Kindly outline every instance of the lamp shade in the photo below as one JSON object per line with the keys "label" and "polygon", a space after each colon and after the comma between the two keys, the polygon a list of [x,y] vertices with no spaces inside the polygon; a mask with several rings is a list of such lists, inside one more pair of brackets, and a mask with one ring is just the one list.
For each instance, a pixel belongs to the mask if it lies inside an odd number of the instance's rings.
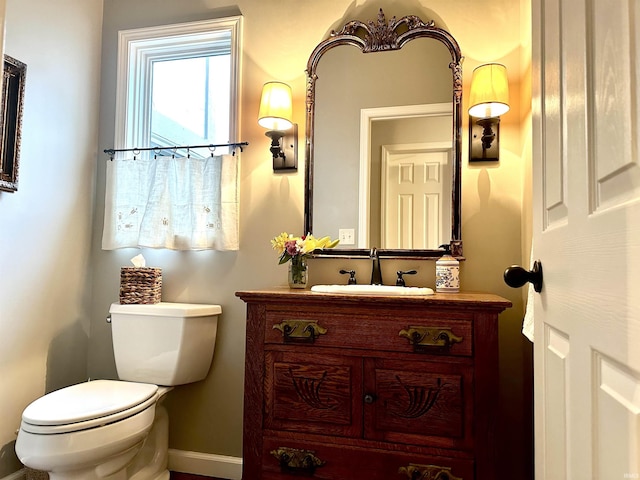
{"label": "lamp shade", "polygon": [[495,63],[478,66],[473,72],[471,84],[469,115],[479,118],[484,118],[497,117],[509,111],[509,91],[506,67],[503,65]]}
{"label": "lamp shade", "polygon": [[258,121],[259,125],[270,130],[286,130],[292,127],[292,95],[290,86],[280,82],[268,82],[263,87],[259,112]]}

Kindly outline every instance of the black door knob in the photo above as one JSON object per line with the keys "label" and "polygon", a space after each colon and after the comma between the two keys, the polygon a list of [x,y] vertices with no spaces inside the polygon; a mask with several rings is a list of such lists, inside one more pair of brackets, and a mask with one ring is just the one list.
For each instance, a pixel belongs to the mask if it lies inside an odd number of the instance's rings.
{"label": "black door knob", "polygon": [[507,268],[504,273],[504,280],[507,285],[513,288],[520,288],[528,282],[532,283],[535,291],[539,293],[542,289],[543,279],[542,265],[540,261],[535,261],[532,270],[528,271],[520,266],[514,265]]}

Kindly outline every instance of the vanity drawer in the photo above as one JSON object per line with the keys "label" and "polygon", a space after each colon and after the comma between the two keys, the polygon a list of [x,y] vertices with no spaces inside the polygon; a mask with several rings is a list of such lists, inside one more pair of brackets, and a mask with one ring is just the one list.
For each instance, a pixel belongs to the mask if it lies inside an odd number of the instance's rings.
{"label": "vanity drawer", "polygon": [[267,351],[265,356],[264,405],[264,428],[275,430],[347,437],[358,437],[362,435],[363,425],[362,409],[363,388],[363,367],[362,358],[356,357],[290,352],[275,352]]}
{"label": "vanity drawer", "polygon": [[326,480],[364,479],[369,480],[411,480],[417,478],[438,478],[474,480],[474,464],[472,459],[414,453],[403,451],[390,451],[365,448],[349,445],[339,445],[266,437],[263,446],[263,480],[284,480],[302,477]]}
{"label": "vanity drawer", "polygon": [[334,312],[328,307],[326,312],[297,310],[289,310],[285,311],[275,310],[267,312],[265,326],[265,344],[297,344],[309,347],[329,347],[348,348],[409,353],[466,356],[473,356],[473,323],[471,315],[463,313],[458,314],[449,312],[442,314],[435,312],[406,315],[389,311],[372,315]]}

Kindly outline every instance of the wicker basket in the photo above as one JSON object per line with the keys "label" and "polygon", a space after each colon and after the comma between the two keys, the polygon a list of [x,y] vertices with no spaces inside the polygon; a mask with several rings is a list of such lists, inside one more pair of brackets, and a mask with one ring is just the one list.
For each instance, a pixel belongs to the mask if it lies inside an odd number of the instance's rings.
{"label": "wicker basket", "polygon": [[160,268],[144,267],[121,267],[120,292],[119,296],[121,304],[155,304],[161,302],[162,277]]}

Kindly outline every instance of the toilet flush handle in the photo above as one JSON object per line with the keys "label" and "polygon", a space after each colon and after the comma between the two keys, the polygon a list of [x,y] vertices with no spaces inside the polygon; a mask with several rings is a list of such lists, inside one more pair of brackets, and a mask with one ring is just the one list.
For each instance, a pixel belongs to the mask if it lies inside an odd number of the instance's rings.
{"label": "toilet flush handle", "polygon": [[106,318],[106,323],[109,323],[110,325],[111,321],[111,315],[109,314]]}

